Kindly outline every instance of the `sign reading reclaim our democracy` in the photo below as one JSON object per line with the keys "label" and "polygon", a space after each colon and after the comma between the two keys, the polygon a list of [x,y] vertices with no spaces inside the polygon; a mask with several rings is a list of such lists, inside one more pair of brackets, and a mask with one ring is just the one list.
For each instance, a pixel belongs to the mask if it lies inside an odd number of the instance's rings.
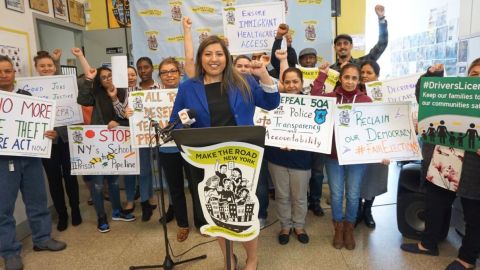
{"label": "sign reading reclaim our democracy", "polygon": [[331,144],[333,129],[333,119],[332,112],[337,99],[329,97],[318,97],[301,95],[285,94],[281,94],[281,101],[278,108],[271,111],[267,111],[257,108],[255,113],[254,120],[255,125],[266,126],[266,133],[265,144],[270,146],[281,147],[286,147],[290,149],[310,151],[329,154],[331,150]]}
{"label": "sign reading reclaim our democracy", "polygon": [[23,77],[16,80],[16,87],[29,92],[34,96],[48,99],[56,101],[56,116],[55,127],[81,123],[83,123],[83,116],[81,106],[77,102],[78,90],[77,81],[75,75],[57,75],[53,76]]}
{"label": "sign reading reclaim our democracy", "polygon": [[229,51],[234,55],[245,54],[257,52],[262,52],[271,50],[275,38],[278,25],[285,22],[285,8],[283,2],[271,2],[269,3],[264,3],[245,5],[228,6],[223,8],[223,20],[224,32],[229,42]]}
{"label": "sign reading reclaim our democracy", "polygon": [[55,101],[26,95],[22,95],[0,90],[0,155],[15,156],[24,156],[33,157],[50,158],[51,145],[52,141],[44,136],[44,132],[48,130],[53,130],[53,126],[55,121]]}
{"label": "sign reading reclaim our democracy", "polygon": [[[159,90],[144,90],[131,92],[128,101],[129,107],[133,108],[134,112],[132,116],[129,118],[130,126],[132,133],[132,146],[138,148],[149,147],[150,143],[155,144],[155,142],[152,138],[154,137],[154,130],[151,126],[150,119],[156,121],[160,124],[160,128],[164,127],[168,124],[173,107],[173,103],[177,93],[177,89],[161,89]],[[173,142],[165,145],[166,146],[174,146]]]}
{"label": "sign reading reclaim our democracy", "polygon": [[334,114],[335,118],[335,139],[338,158],[340,165],[371,163],[380,163],[384,158],[392,161],[411,160],[422,160],[421,151],[417,140],[413,122],[410,116],[410,103],[406,102],[400,103],[381,103],[374,104],[370,103],[344,104],[337,104]]}
{"label": "sign reading reclaim our democracy", "polygon": [[[314,85],[313,84],[315,80],[318,76],[320,71],[317,67],[312,68],[308,68],[300,66],[301,65],[296,65],[296,68],[300,69],[303,75],[303,82],[304,80],[303,89],[303,93],[307,94],[311,91],[310,87]],[[333,69],[328,69],[327,79],[326,80],[324,84],[324,92],[327,93],[333,92],[335,88],[336,84],[339,79],[339,72]]]}
{"label": "sign reading reclaim our democracy", "polygon": [[240,142],[227,142],[204,147],[190,147],[182,145],[182,155],[185,160],[196,167],[204,169],[205,175],[203,181],[199,183],[198,188],[199,197],[204,216],[208,224],[201,227],[201,233],[209,235],[222,237],[234,241],[249,241],[258,236],[260,229],[258,218],[259,204],[256,192],[263,154],[263,148],[252,144]]}
{"label": "sign reading reclaim our democracy", "polygon": [[463,149],[469,151],[475,151],[480,148],[480,78],[464,78],[456,77],[446,78],[424,77],[421,82],[420,97],[419,124],[418,129],[421,134],[423,140],[428,143],[443,145],[451,147]]}
{"label": "sign reading reclaim our democracy", "polygon": [[81,126],[68,126],[69,145],[70,149],[71,175],[120,175],[139,174],[140,168],[138,149],[132,148],[130,140],[130,131],[128,127],[118,127],[114,129],[108,129],[107,126],[91,125]]}
{"label": "sign reading reclaim our democracy", "polygon": [[367,95],[372,98],[373,102],[377,103],[394,102],[404,102],[408,101],[412,103],[411,113],[415,123],[418,118],[418,104],[415,95],[415,87],[419,77],[420,77],[420,73],[406,76],[388,80],[371,82],[366,84]]}

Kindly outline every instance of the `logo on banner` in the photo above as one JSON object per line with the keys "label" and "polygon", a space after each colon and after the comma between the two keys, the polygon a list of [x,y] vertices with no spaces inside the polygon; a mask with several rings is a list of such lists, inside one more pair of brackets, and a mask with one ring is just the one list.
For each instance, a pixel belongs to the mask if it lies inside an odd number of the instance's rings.
{"label": "logo on banner", "polygon": [[147,38],[147,44],[149,49],[152,50],[157,50],[158,46],[158,44],[157,35],[160,34],[156,31],[146,31],[145,34]]}
{"label": "logo on banner", "polygon": [[314,119],[315,123],[320,124],[322,124],[326,121],[327,111],[326,109],[316,109],[315,112],[315,117]]}
{"label": "logo on banner", "polygon": [[230,8],[226,8],[225,11],[227,11],[226,14],[226,20],[228,24],[234,25],[235,23],[235,8],[231,7]]}
{"label": "logo on banner", "polygon": [[349,126],[351,118],[350,114],[352,107],[348,105],[346,106],[337,107],[340,109],[339,114],[339,119],[340,125],[345,126]]}
{"label": "logo on banner", "polygon": [[307,40],[314,41],[316,38],[315,26],[312,24],[310,24],[306,26],[305,31],[305,36]]}
{"label": "logo on banner", "polygon": [[142,111],[144,107],[143,104],[142,97],[138,96],[136,97],[135,97],[132,105],[134,110],[137,111]]}
{"label": "logo on banner", "polygon": [[182,14],[181,9],[179,5],[173,5],[171,9],[171,18],[176,21],[180,21],[182,17]]}
{"label": "logo on banner", "polygon": [[372,98],[376,101],[381,101],[383,99],[383,95],[382,91],[380,87],[376,87],[372,88],[371,92]]}

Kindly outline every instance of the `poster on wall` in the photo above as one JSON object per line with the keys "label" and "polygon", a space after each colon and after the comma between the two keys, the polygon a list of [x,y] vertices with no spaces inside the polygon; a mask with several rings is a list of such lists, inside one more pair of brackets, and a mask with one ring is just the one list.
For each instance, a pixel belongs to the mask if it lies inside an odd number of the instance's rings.
{"label": "poster on wall", "polygon": [[9,92],[0,90],[0,155],[13,156],[24,156],[33,157],[50,158],[52,140],[45,137],[44,132],[48,130],[53,130],[55,118],[55,101],[24,95]]}
{"label": "poster on wall", "polygon": [[[141,148],[148,147],[155,141],[153,139],[154,131],[150,125],[150,121],[153,120],[159,123],[160,128],[164,128],[168,124],[173,107],[173,104],[177,93],[177,89],[163,89],[159,90],[148,90],[131,92],[128,101],[129,105],[133,110],[133,115],[129,119],[130,126],[132,133],[132,146]],[[163,145],[166,146],[174,146],[173,142]]]}
{"label": "poster on wall", "polygon": [[69,20],[70,22],[81,26],[85,26],[86,25],[85,18],[85,12],[83,3],[73,0],[68,0],[68,10]]}
{"label": "poster on wall", "polygon": [[16,11],[21,12],[23,13],[25,10],[24,4],[24,0],[5,0],[5,4],[6,8],[12,10]]}
{"label": "poster on wall", "polygon": [[222,237],[234,241],[248,241],[258,236],[260,227],[258,219],[259,203],[255,194],[263,155],[263,148],[252,144],[240,142],[229,142],[216,144],[204,147],[190,147],[182,145],[182,158],[197,168],[205,169],[205,177],[198,185],[198,192],[203,214],[208,224],[201,227],[201,233],[209,235]]}
{"label": "poster on wall", "polygon": [[339,163],[340,165],[374,163],[380,163],[383,159],[387,159],[391,161],[416,160],[422,159],[420,146],[417,139],[413,122],[410,116],[410,103],[406,102],[400,102],[396,103],[373,103],[339,104],[335,105],[334,119],[335,123],[335,142]]}
{"label": "poster on wall", "polygon": [[77,103],[78,89],[76,77],[75,75],[57,75],[53,76],[43,76],[18,78],[16,82],[16,87],[29,92],[34,96],[48,99],[56,101],[56,116],[55,127],[64,126],[74,124],[83,123],[83,116],[81,106]]}
{"label": "poster on wall", "polygon": [[55,18],[58,18],[66,21],[68,19],[67,0],[52,0],[53,2],[53,6],[54,14]]}
{"label": "poster on wall", "polygon": [[48,0],[29,0],[30,6],[31,9],[43,12],[45,13],[49,13],[49,11]]}
{"label": "poster on wall", "polygon": [[0,26],[0,36],[2,37],[0,40],[0,54],[8,56],[12,60],[14,68],[16,72],[16,77],[20,77],[29,76],[32,74],[32,68],[30,59],[32,59],[31,53],[30,46],[29,36],[27,32],[19,31],[13,29],[5,28]]}
{"label": "poster on wall", "polygon": [[130,7],[130,0],[106,0],[107,11],[108,25],[109,28],[125,28],[131,26]]}
{"label": "poster on wall", "polygon": [[223,19],[224,35],[228,38],[229,44],[229,51],[234,55],[246,54],[260,52],[270,52],[276,35],[276,30],[281,23],[285,23],[285,11],[283,2],[269,2],[246,5],[224,6],[222,15]]}
{"label": "poster on wall", "polygon": [[275,110],[269,111],[263,110],[257,107],[254,117],[254,124],[266,127],[265,145],[284,148],[330,154],[333,129],[333,117],[332,113],[335,102],[335,98],[327,97],[317,97],[304,95],[282,94],[280,104]]}
{"label": "poster on wall", "polygon": [[421,82],[418,129],[423,141],[427,143],[446,146],[476,152],[480,147],[480,78],[468,77],[450,77],[446,78],[424,77]]}
{"label": "poster on wall", "polygon": [[139,154],[138,149],[132,148],[130,141],[130,131],[128,127],[117,127],[113,129],[108,129],[107,126],[93,125],[85,126],[81,125],[75,126],[68,126],[68,132],[70,152],[71,170],[71,175],[137,175],[140,171]]}

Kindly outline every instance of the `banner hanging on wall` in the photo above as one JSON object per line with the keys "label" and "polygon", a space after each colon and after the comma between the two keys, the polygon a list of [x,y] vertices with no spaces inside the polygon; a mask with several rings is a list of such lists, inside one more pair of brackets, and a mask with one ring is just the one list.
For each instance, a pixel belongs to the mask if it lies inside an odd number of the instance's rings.
{"label": "banner hanging on wall", "polygon": [[413,122],[410,116],[410,103],[405,102],[401,103],[393,103],[375,104],[369,103],[347,104],[337,104],[334,111],[335,123],[335,139],[339,165],[373,163],[380,163],[383,159],[387,159],[391,161],[414,160],[422,160],[421,151],[416,135]]}
{"label": "banner hanging on wall", "polygon": [[[152,139],[155,133],[153,127],[150,127],[150,121],[153,120],[159,123],[161,129],[163,128],[168,124],[173,107],[173,104],[177,93],[177,89],[163,89],[159,90],[146,90],[131,92],[128,101],[130,107],[134,110],[133,115],[129,118],[130,126],[132,133],[132,146],[137,148],[138,147],[142,148],[151,146],[149,145],[156,142]],[[174,146],[173,141],[162,146]]]}
{"label": "banner hanging on wall", "polygon": [[476,78],[450,77],[446,78],[424,77],[421,82],[420,95],[420,104],[418,129],[424,142],[452,147],[474,152],[480,148],[480,78]]}
{"label": "banner hanging on wall", "polygon": [[18,94],[0,90],[0,155],[13,156],[22,156],[31,157],[50,158],[52,140],[44,137],[44,132],[48,130],[53,130],[55,119],[55,101],[31,96]]}
{"label": "banner hanging on wall", "polygon": [[318,97],[302,95],[282,94],[280,104],[276,110],[268,111],[257,108],[254,117],[254,124],[266,127],[265,145],[298,150],[302,150],[329,154],[331,150],[331,144],[333,129],[333,117],[332,112],[337,99],[328,97]]}
{"label": "banner hanging on wall", "polygon": [[132,148],[130,140],[130,131],[128,127],[119,127],[112,129],[108,129],[107,126],[91,125],[79,126],[68,126],[68,132],[70,152],[71,170],[71,175],[136,175],[140,173],[139,153],[138,149]]}
{"label": "banner hanging on wall", "polygon": [[29,92],[34,96],[48,99],[56,101],[56,116],[55,127],[64,126],[75,124],[83,123],[83,116],[81,106],[77,104],[78,88],[75,75],[57,75],[53,76],[23,77],[16,80],[16,87]]}

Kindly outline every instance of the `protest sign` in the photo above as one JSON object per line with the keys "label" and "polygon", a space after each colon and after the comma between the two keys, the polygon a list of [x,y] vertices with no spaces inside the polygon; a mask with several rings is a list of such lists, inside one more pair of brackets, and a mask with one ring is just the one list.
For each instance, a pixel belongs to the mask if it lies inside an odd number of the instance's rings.
{"label": "protest sign", "polygon": [[[311,85],[313,85],[316,78],[317,78],[320,71],[317,67],[311,68],[306,68],[299,65],[296,65],[297,68],[300,69],[303,75],[303,93],[306,94],[310,93],[311,89]],[[332,92],[335,88],[336,84],[339,79],[339,72],[333,69],[329,69],[327,74],[327,78],[324,84],[324,93],[328,93]]]}
{"label": "protest sign", "polygon": [[33,157],[50,158],[51,146],[52,140],[44,137],[44,132],[48,130],[53,130],[55,119],[55,101],[31,96],[18,94],[0,90],[0,155],[13,156],[22,156]]}
{"label": "protest sign", "polygon": [[419,122],[418,129],[424,142],[441,145],[462,149],[469,151],[477,151],[480,147],[480,78],[471,78],[452,77],[448,78],[428,77],[423,77],[420,86],[420,99]]}
{"label": "protest sign", "polygon": [[[132,133],[132,146],[138,148],[149,147],[150,143],[155,144],[155,141],[151,139],[154,137],[154,130],[151,126],[150,120],[153,120],[159,123],[160,128],[164,127],[168,124],[173,107],[173,103],[177,93],[177,89],[163,89],[159,90],[146,90],[131,92],[129,98],[129,106],[134,110],[133,115],[129,118],[130,126]],[[165,146],[174,146],[173,142],[163,145]]]}
{"label": "protest sign", "polygon": [[333,128],[333,118],[332,114],[334,105],[336,101],[335,98],[287,94],[281,94],[281,100],[278,108],[271,111],[267,111],[257,108],[254,116],[254,124],[266,127],[266,133],[265,144],[269,146],[282,147],[286,147],[290,149],[310,151],[329,154],[331,150],[331,143]]}
{"label": "protest sign", "polygon": [[83,123],[83,116],[81,106],[77,102],[78,90],[77,81],[75,75],[56,75],[54,76],[24,77],[16,79],[16,87],[29,92],[34,96],[48,99],[56,101],[56,116],[55,127],[64,126],[74,124]]}
{"label": "protest sign", "polygon": [[416,122],[418,118],[418,104],[415,95],[415,87],[419,77],[420,77],[420,73],[392,79],[377,81],[366,83],[366,87],[367,95],[372,98],[373,102],[377,103],[406,102],[411,102],[412,104],[411,111],[412,119]]}
{"label": "protest sign", "polygon": [[204,147],[190,147],[182,145],[182,155],[185,160],[196,167],[204,169],[205,175],[203,181],[198,184],[198,192],[201,206],[206,220],[208,224],[201,227],[201,232],[208,235],[222,237],[234,241],[250,241],[259,235],[260,225],[258,220],[259,202],[255,194],[263,155],[263,148],[248,143],[238,142],[229,142],[216,144]]}
{"label": "protest sign", "polygon": [[139,150],[132,148],[130,140],[130,131],[128,127],[119,127],[112,129],[108,129],[107,126],[93,125],[68,126],[68,132],[70,152],[71,170],[71,175],[128,175],[133,174],[135,175],[140,173]]}
{"label": "protest sign", "polygon": [[278,25],[285,22],[285,11],[284,2],[274,2],[254,4],[230,6],[223,8],[223,19],[224,33],[229,42],[229,50],[233,55],[248,54],[258,52],[266,52],[271,50],[275,38]]}
{"label": "protest sign", "polygon": [[336,149],[340,165],[372,163],[380,163],[384,158],[392,161],[411,160],[422,160],[421,151],[416,136],[413,122],[410,116],[410,103],[406,102],[399,102],[397,103],[373,103],[337,104],[334,111]]}

